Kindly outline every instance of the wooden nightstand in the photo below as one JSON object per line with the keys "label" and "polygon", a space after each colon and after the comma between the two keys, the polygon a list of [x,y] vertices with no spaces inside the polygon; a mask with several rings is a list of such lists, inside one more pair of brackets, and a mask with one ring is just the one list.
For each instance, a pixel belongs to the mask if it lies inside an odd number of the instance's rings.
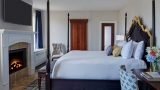
{"label": "wooden nightstand", "polygon": [[150,70],[148,69],[132,69],[132,72],[136,75],[139,80],[140,78],[140,82],[141,81],[147,85],[149,87],[150,87],[151,90],[160,90],[160,81],[149,81],[145,79],[145,78],[140,75],[141,72],[148,72]]}

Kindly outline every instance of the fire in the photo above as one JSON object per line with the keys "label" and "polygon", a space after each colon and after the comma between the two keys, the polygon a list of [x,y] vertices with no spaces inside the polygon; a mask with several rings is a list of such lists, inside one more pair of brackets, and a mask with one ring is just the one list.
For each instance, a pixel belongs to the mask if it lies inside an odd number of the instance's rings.
{"label": "fire", "polygon": [[16,69],[22,67],[22,63],[21,65],[20,63],[16,61],[14,62],[10,65],[10,68],[11,70]]}

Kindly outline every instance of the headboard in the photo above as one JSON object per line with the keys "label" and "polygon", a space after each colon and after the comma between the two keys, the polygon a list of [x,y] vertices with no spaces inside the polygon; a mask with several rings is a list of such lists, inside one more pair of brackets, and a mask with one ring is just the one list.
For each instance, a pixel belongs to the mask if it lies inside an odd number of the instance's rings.
{"label": "headboard", "polygon": [[139,18],[135,16],[133,20],[132,19],[132,23],[130,28],[131,29],[127,32],[126,37],[127,42],[128,40],[132,40],[137,42],[144,41],[147,47],[148,46],[152,47],[152,34],[151,36],[150,32],[148,28],[144,28],[144,27],[140,22],[140,18]]}
{"label": "headboard", "polygon": [[152,34],[151,36],[150,32],[148,28],[144,28],[144,27],[140,22],[140,18],[139,18],[135,16],[133,20],[132,19],[132,23],[130,29],[127,33],[126,36],[126,41],[131,40],[132,40],[137,42],[144,41],[145,45],[143,58],[142,59],[146,62],[147,66],[148,68],[149,66],[149,64],[146,59],[145,56],[147,53],[145,51],[146,47],[148,46],[152,47]]}

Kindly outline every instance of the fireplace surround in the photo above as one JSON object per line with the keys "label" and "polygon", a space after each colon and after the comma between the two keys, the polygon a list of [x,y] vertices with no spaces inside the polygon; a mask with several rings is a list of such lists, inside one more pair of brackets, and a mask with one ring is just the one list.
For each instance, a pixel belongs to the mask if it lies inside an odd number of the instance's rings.
{"label": "fireplace surround", "polygon": [[34,74],[35,70],[34,63],[34,35],[35,33],[31,31],[16,30],[12,30],[0,29],[0,89],[3,90],[9,90],[9,85],[10,87],[9,82],[9,49],[10,51],[9,47],[14,44],[21,42],[24,42],[28,44],[27,46],[28,48],[27,59],[28,57],[27,66],[28,64],[27,72],[28,70],[28,75],[30,75]]}

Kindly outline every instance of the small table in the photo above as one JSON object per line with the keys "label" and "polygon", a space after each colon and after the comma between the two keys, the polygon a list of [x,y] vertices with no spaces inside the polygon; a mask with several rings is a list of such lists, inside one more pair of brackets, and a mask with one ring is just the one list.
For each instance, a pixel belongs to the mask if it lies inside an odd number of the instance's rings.
{"label": "small table", "polygon": [[141,72],[148,72],[150,70],[148,69],[132,69],[132,72],[136,75],[139,80],[140,78],[140,82],[141,81],[147,85],[151,90],[160,90],[160,81],[149,81],[145,79],[145,78],[140,75]]}

